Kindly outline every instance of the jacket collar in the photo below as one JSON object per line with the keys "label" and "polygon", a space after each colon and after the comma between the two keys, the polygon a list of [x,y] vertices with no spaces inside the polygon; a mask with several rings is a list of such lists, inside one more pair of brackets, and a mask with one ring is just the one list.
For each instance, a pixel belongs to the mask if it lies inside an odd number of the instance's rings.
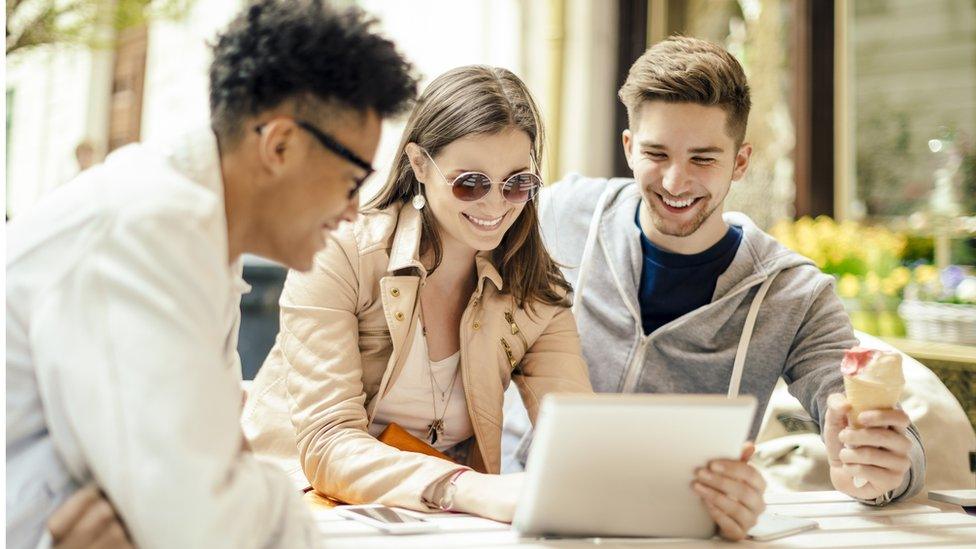
{"label": "jacket collar", "polygon": [[219,197],[222,204],[224,198],[219,149],[217,139],[212,130],[208,128],[199,128],[185,133],[167,142],[160,148],[168,164],[188,179],[213,192]]}
{"label": "jacket collar", "polygon": [[[402,269],[415,268],[419,271],[421,280],[425,279],[428,273],[419,258],[422,229],[422,218],[419,211],[409,205],[393,206],[400,209],[390,251],[390,260],[388,264],[388,272],[392,274]],[[491,259],[491,251],[482,251],[476,255],[475,260],[478,280],[476,294],[481,295],[483,288],[484,279],[491,281],[500,292],[503,288],[503,279]]]}
{"label": "jacket collar", "polygon": [[[222,177],[218,139],[211,128],[206,127],[188,131],[172,139],[153,146],[162,153],[168,164],[187,179],[214,193],[220,204],[216,214],[220,216],[221,226],[227,228],[227,222],[224,204],[224,185]],[[248,293],[252,287],[243,280],[243,267],[246,259],[242,256],[229,266],[229,270],[235,290],[240,293]],[[228,244],[228,236],[225,228],[219,236],[226,257]]]}

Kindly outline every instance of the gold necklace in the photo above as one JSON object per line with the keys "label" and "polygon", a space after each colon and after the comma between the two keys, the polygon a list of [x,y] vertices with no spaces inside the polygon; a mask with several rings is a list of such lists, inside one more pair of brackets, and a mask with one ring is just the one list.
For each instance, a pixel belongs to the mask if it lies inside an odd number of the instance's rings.
{"label": "gold necklace", "polygon": [[[443,410],[439,418],[437,412],[435,388],[436,382],[434,378],[429,352],[425,352],[425,359],[427,364],[428,374],[431,389],[432,405],[432,420],[427,429],[427,439],[431,445],[436,444],[437,440],[443,436],[445,429],[444,420],[452,398],[454,393],[453,388],[456,383],[460,367],[460,361],[458,361],[452,380],[446,389],[442,389],[437,383],[437,389],[441,394],[441,401],[445,403]],[[420,309],[420,320],[426,349],[427,343],[426,339],[427,331],[423,307],[422,298],[418,293],[418,301]],[[447,394],[449,390],[451,394]]]}

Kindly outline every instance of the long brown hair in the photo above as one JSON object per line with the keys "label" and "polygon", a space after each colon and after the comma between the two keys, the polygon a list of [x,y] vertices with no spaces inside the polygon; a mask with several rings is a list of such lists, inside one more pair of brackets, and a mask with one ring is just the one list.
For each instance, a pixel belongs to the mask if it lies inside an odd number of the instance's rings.
{"label": "long brown hair", "polygon": [[[539,111],[524,83],[507,69],[478,65],[456,68],[434,79],[421,95],[409,118],[396,154],[396,162],[382,191],[364,209],[384,209],[396,204],[404,204],[411,201],[419,185],[405,152],[406,145],[414,142],[434,157],[444,147],[457,139],[474,134],[494,134],[510,128],[516,128],[525,132],[532,142],[531,156],[535,166],[540,166],[543,152],[544,132]],[[569,306],[566,296],[571,288],[544,247],[540,232],[536,201],[529,201],[490,256],[504,283],[503,293],[511,294],[520,308],[531,307],[536,302],[552,305]],[[432,271],[440,264],[443,252],[434,217],[429,208],[423,208],[422,213],[421,253],[433,252],[434,260]]]}

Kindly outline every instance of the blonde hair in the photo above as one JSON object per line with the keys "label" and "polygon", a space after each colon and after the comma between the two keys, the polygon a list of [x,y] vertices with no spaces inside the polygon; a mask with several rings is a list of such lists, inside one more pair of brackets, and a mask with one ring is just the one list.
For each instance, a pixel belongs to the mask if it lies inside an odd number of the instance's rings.
{"label": "blonde hair", "polygon": [[728,51],[708,41],[684,36],[673,36],[652,46],[631,66],[628,77],[617,94],[627,109],[630,127],[634,127],[636,115],[644,101],[659,100],[670,102],[689,102],[707,106],[719,106],[727,112],[727,132],[739,145],[744,140],[751,103],[749,87],[742,66]]}
{"label": "blonde hair", "polygon": [[[543,152],[544,133],[540,113],[525,84],[511,72],[505,69],[479,65],[456,68],[434,79],[423,92],[411,113],[396,153],[396,160],[383,191],[363,209],[382,209],[410,202],[419,185],[405,152],[406,145],[414,142],[433,156],[453,141],[473,134],[494,134],[513,127],[529,135],[532,145],[530,153],[535,167],[540,165]],[[524,206],[518,218],[505,234],[500,244],[492,253],[492,261],[504,280],[504,292],[513,295],[519,308],[538,302],[568,306],[566,295],[571,288],[544,247],[539,229],[538,211],[534,200]],[[442,247],[436,228],[436,222],[428,207],[422,210],[421,253],[433,252],[435,270],[442,260]]]}

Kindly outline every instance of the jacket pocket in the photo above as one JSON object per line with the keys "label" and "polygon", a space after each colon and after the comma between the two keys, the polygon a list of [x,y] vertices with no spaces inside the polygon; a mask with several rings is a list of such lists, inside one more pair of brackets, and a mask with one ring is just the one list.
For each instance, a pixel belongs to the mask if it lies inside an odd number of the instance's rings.
{"label": "jacket pocket", "polygon": [[372,341],[386,339],[391,339],[390,330],[379,329],[381,330],[360,330],[358,336],[360,340],[367,340]]}
{"label": "jacket pocket", "polygon": [[358,346],[361,353],[366,357],[373,356],[373,354],[378,353],[385,350],[392,345],[391,333],[387,330],[370,330],[368,331],[360,331],[358,335]]}

